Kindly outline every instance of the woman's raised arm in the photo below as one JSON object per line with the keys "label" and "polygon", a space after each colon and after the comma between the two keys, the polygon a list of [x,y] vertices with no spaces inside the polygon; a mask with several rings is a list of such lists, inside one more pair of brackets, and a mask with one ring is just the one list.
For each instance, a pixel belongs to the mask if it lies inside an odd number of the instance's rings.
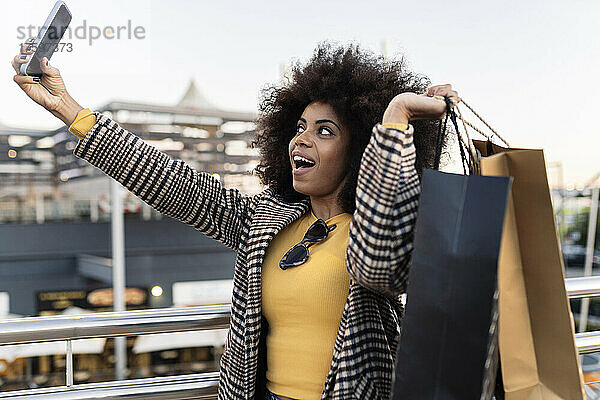
{"label": "woman's raised arm", "polygon": [[96,113],[96,123],[88,133],[79,141],[74,150],[75,155],[86,160],[119,182],[133,193],[158,211],[193,227],[233,249],[238,250],[241,232],[249,228],[251,214],[260,195],[250,196],[243,195],[236,189],[225,189],[219,180],[207,173],[195,170],[181,160],[175,160],[142,140],[103,114]]}
{"label": "woman's raised arm", "polygon": [[391,129],[379,124],[374,127],[370,141],[363,154],[356,191],[356,209],[350,224],[349,239],[346,255],[346,263],[349,274],[358,283],[374,291],[387,296],[396,296],[405,292],[410,258],[413,247],[413,228],[416,220],[420,190],[420,182],[414,166],[415,158],[415,151],[412,125],[405,131]]}
{"label": "woman's raised arm", "polygon": [[411,120],[424,119],[440,119],[444,116],[446,105],[444,99],[434,96],[448,96],[454,101],[460,101],[457,94],[449,85],[431,87],[426,95],[417,95],[413,93],[404,93],[397,96],[391,101],[383,117],[383,125],[378,124],[374,127],[370,141],[363,154],[356,191],[356,208],[350,225],[349,240],[346,256],[346,262],[349,274],[360,284],[383,295],[397,296],[406,291],[408,272],[413,246],[413,230],[416,221],[420,191],[420,183],[415,166],[415,151],[412,126],[404,130],[390,128],[402,125],[407,126]]}
{"label": "woman's raised arm", "polygon": [[[158,211],[193,227],[234,250],[238,250],[242,232],[249,227],[251,216],[260,195],[250,196],[243,195],[236,189],[225,189],[218,180],[207,173],[194,170],[182,160],[173,160],[167,155],[120,126],[105,115],[95,112],[96,121],[92,128],[79,141],[74,150],[75,155],[86,160],[122,184],[126,188]],[[81,108],[68,93],[58,69],[49,66],[46,59],[42,60],[41,67],[44,74],[39,80],[19,74],[19,65],[27,60],[20,57],[30,54],[24,46],[22,53],[13,59],[13,66],[17,74],[14,79],[27,95],[70,127]]]}

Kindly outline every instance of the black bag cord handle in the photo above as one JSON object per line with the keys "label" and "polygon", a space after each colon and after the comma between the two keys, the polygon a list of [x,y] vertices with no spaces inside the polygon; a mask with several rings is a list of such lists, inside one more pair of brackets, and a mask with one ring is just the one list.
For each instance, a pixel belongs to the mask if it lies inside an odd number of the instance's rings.
{"label": "black bag cord handle", "polygon": [[[439,167],[440,161],[443,144],[446,133],[447,122],[449,114],[450,113],[446,112],[444,120],[439,123],[436,147],[434,162],[434,169],[438,171]],[[445,96],[447,110],[448,112],[448,100]]]}
{"label": "black bag cord handle", "polygon": [[467,157],[467,154],[470,154],[466,144],[464,142],[461,137],[456,117],[455,111],[451,108],[452,104],[449,98],[445,97],[446,102],[447,106],[447,113],[450,113],[450,118],[455,128],[457,136],[463,169],[464,174],[467,175],[467,173],[472,174],[474,169],[471,161],[471,157]]}
{"label": "black bag cord handle", "polygon": [[[446,114],[444,120],[440,122],[437,139],[434,162],[434,169],[438,170],[439,166],[444,139],[446,135],[447,123],[448,119],[450,119],[456,131],[464,174],[467,174],[467,170],[471,174],[478,173],[478,163],[479,157],[474,153],[478,153],[472,144],[467,128],[467,126],[479,133],[486,138],[488,142],[488,146],[491,146],[492,140],[494,136],[504,143],[510,149],[509,143],[502,137],[470,106],[462,98],[459,102],[465,105],[492,133],[491,135],[486,134],[475,126],[464,119],[457,104],[453,104],[449,97],[445,96],[444,98],[446,105]],[[457,119],[457,112],[464,128],[467,142],[465,143],[459,129]]]}
{"label": "black bag cord handle", "polygon": [[445,96],[444,98],[446,105],[446,109],[445,118],[440,122],[438,132],[434,162],[434,169],[438,170],[440,162],[441,155],[444,139],[446,135],[447,123],[448,119],[450,119],[455,128],[458,139],[459,146],[461,157],[461,162],[465,176],[467,171],[472,172],[473,170],[473,166],[470,159],[466,154],[469,153],[468,148],[465,150],[465,145],[461,139],[455,112],[452,108],[453,104],[449,97]]}

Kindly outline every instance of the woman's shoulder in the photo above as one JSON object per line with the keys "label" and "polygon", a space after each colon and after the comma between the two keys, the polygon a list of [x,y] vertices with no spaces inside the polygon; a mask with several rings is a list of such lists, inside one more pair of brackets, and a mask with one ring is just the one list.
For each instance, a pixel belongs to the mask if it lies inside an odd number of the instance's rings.
{"label": "woman's shoulder", "polygon": [[275,188],[270,186],[266,188],[257,195],[256,196],[254,204],[254,210],[256,211],[260,208],[260,214],[269,218],[274,216],[281,217],[289,214],[290,213],[294,214],[299,212],[301,215],[308,211],[310,207],[310,198],[296,199],[290,199],[285,197]]}

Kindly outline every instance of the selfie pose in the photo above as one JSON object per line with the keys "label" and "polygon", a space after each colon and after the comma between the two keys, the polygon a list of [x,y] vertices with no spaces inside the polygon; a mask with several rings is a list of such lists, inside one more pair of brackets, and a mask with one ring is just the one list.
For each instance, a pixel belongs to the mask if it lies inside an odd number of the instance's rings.
{"label": "selfie pose", "polygon": [[29,97],[69,126],[69,130],[80,139],[73,153],[99,168],[158,211],[187,224],[236,251],[230,326],[220,366],[219,400],[254,399],[389,399],[402,312],[399,296],[405,292],[423,168],[432,167],[437,137],[437,122],[446,111],[445,95],[457,103],[458,95],[449,85],[429,87],[429,80],[408,70],[403,61],[387,60],[353,46],[319,45],[309,61],[295,65],[290,81],[265,89],[261,100],[254,145],[260,149],[262,159],[255,172],[267,188],[252,197],[222,186],[219,180],[157,150],[103,114],[84,109],[68,94],[59,71],[44,58],[40,64],[42,78],[22,75],[18,69],[32,53],[25,44],[13,61],[16,82]]}

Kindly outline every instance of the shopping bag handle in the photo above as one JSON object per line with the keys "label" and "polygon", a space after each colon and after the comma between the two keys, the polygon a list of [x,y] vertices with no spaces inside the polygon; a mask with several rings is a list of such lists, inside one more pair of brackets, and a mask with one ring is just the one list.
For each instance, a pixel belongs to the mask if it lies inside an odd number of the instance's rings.
{"label": "shopping bag handle", "polygon": [[[446,105],[446,111],[445,116],[439,124],[434,161],[434,169],[438,170],[439,168],[440,161],[443,144],[446,136],[447,124],[449,118],[454,126],[458,141],[461,157],[461,162],[464,174],[474,173],[476,161],[472,150],[469,145],[465,144],[460,133],[456,117],[456,114],[453,109],[454,104],[448,96],[444,97]],[[470,138],[468,138],[468,143],[471,144]],[[465,131],[468,137],[468,132]]]}
{"label": "shopping bag handle", "polygon": [[[492,133],[491,135],[487,134],[471,123],[465,120],[457,104],[454,104],[450,98],[444,97],[446,104],[446,113],[444,119],[440,123],[438,133],[434,163],[434,169],[439,169],[441,155],[444,139],[446,135],[447,122],[449,118],[454,126],[458,141],[460,151],[463,170],[464,174],[471,173],[479,174],[479,163],[481,156],[470,137],[467,126],[483,136],[487,139],[488,146],[493,145],[493,138],[496,137],[505,144],[507,148],[510,148],[509,143],[467,103],[462,99],[458,102],[464,104]],[[462,123],[466,140],[461,133],[456,119],[457,113]]]}
{"label": "shopping bag handle", "polygon": [[458,107],[456,107],[459,117],[463,123],[466,132],[466,126],[470,127],[474,130],[479,133],[491,142],[493,137],[495,136],[505,144],[506,146],[510,148],[509,143],[492,128],[490,124],[483,119],[469,104],[465,102],[462,97],[460,103],[464,104],[484,125],[494,134],[488,135],[469,122],[464,120],[460,111]]}

